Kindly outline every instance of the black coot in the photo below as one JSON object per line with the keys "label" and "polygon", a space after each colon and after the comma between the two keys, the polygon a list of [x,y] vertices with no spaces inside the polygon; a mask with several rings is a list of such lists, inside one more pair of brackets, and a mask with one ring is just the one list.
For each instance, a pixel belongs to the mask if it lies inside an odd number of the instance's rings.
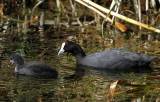
{"label": "black coot", "polygon": [[64,52],[69,52],[73,54],[76,58],[77,64],[80,65],[90,66],[96,68],[108,70],[113,70],[118,72],[119,71],[126,71],[130,70],[137,71],[144,71],[148,69],[150,72],[151,68],[149,66],[152,60],[156,58],[155,56],[149,56],[145,54],[141,53],[139,53],[132,51],[120,49],[112,49],[100,52],[94,53],[95,54],[86,55],[82,49],[79,45],[73,42],[69,41],[63,41],[61,48],[58,54],[59,55],[63,53]]}
{"label": "black coot", "polygon": [[26,75],[33,76],[37,76],[51,78],[56,78],[58,76],[58,72],[54,69],[48,65],[44,63],[37,62],[33,63],[28,63],[24,64],[24,61],[21,55],[17,53],[15,53],[11,55],[10,58],[10,62],[11,64],[15,63],[16,64],[15,71],[17,74]]}

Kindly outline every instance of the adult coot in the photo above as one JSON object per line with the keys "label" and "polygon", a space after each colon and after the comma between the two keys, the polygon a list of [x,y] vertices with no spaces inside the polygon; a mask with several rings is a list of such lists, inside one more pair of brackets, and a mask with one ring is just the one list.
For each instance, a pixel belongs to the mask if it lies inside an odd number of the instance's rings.
{"label": "adult coot", "polygon": [[51,78],[56,78],[58,76],[58,72],[54,69],[48,65],[44,63],[36,62],[32,63],[28,63],[24,64],[24,61],[21,55],[17,53],[15,53],[11,55],[10,58],[10,62],[11,64],[15,63],[16,64],[15,71],[17,74],[26,75],[33,76],[37,76]]}
{"label": "adult coot", "polygon": [[142,71],[151,71],[151,68],[149,66],[152,60],[156,58],[155,56],[149,56],[145,54],[141,53],[139,53],[132,51],[120,49],[112,49],[100,52],[94,53],[95,54],[86,55],[82,49],[79,45],[73,42],[69,41],[63,41],[60,51],[59,50],[58,55],[62,54],[64,52],[69,52],[73,54],[76,58],[77,64],[80,65],[90,66],[96,68],[108,70],[119,71],[133,71],[137,72]]}

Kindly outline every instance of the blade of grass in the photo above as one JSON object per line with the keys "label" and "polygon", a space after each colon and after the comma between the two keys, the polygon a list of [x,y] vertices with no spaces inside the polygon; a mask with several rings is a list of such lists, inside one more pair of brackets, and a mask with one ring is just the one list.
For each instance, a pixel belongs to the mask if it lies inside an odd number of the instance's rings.
{"label": "blade of grass", "polygon": [[102,28],[102,37],[104,40],[104,36],[103,29],[104,31],[104,26],[103,26],[105,22],[106,22],[108,17],[109,17],[112,10],[115,6],[117,2],[117,0],[116,0],[114,4],[111,8],[109,12],[106,16],[106,17],[103,21],[101,26]]}
{"label": "blade of grass", "polygon": [[24,21],[12,18],[8,17],[9,16],[4,16],[0,15],[0,17],[14,21],[19,22],[24,22]]}
{"label": "blade of grass", "polygon": [[43,4],[44,0],[39,0],[37,4],[33,7],[31,14],[31,16],[30,21],[32,25],[32,20],[34,11],[36,7],[38,7],[42,2]]}

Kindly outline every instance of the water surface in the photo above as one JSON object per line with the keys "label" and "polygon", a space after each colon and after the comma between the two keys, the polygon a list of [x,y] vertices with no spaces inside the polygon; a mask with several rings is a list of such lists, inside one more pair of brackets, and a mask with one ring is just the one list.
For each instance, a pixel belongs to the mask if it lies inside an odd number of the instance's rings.
{"label": "water surface", "polygon": [[[132,33],[128,35],[114,29],[105,30],[105,39],[102,39],[100,31],[95,25],[79,27],[81,26],[72,26],[68,27],[63,25],[60,27],[56,27],[53,25],[45,24],[42,29],[38,26],[21,26],[17,29],[17,25],[13,22],[16,25],[8,26],[8,31],[6,32],[1,31],[0,36],[0,101],[4,101],[9,102],[9,101],[24,102],[36,102],[34,101],[43,102],[99,102],[110,101],[112,100],[117,102],[132,101],[150,101],[154,101],[158,102],[160,99],[160,89],[159,85],[160,79],[159,58],[158,58],[150,64],[154,71],[150,73],[111,73],[107,71],[103,70],[94,70],[83,66],[77,68],[75,59],[73,55],[66,53],[62,54],[61,56],[57,56],[59,50],[64,39],[65,40],[71,40],[77,42],[87,54],[89,54],[114,48],[118,48],[130,50],[144,53],[150,55],[160,57],[160,43],[158,34],[150,35],[151,36],[146,35],[146,32],[142,32],[140,35]],[[59,72],[59,77],[56,79],[46,79],[24,76],[16,76],[14,73],[14,66],[16,65],[8,66],[8,64],[10,55],[15,52],[19,52],[24,58],[26,62],[31,62],[35,61],[44,62],[52,66]],[[112,97],[109,97],[110,85],[119,80],[119,82]],[[46,19],[57,17],[56,15],[52,16],[53,12],[46,11]],[[21,15],[20,19],[30,18],[26,13],[23,15]],[[41,14],[41,10],[35,13],[36,14]],[[5,19],[4,22],[8,22]]]}

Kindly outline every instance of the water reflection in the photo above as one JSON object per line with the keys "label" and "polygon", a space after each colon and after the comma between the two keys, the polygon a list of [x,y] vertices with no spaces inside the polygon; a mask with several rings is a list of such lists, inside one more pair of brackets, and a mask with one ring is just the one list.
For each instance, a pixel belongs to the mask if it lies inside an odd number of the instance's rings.
{"label": "water reflection", "polygon": [[13,84],[11,88],[12,92],[10,93],[13,98],[12,100],[15,101],[38,101],[40,99],[44,101],[47,99],[47,101],[51,101],[52,100],[45,98],[48,97],[53,97],[55,93],[55,91],[54,91],[57,87],[58,83],[57,85],[57,81],[56,79],[54,80],[49,79],[51,80],[45,79],[37,79],[36,77],[36,79],[32,77],[33,78],[29,77],[22,77],[20,78],[16,79],[16,80]]}
{"label": "water reflection", "polygon": [[[78,42],[82,47],[87,54],[89,54],[105,50],[114,48],[118,48],[130,50],[144,53],[149,55],[156,56],[160,57],[160,48],[159,35],[151,32],[142,32],[139,34],[134,33],[125,34],[120,32],[114,28],[109,29],[105,29],[105,39],[101,39],[101,31],[97,30],[97,26],[85,26],[81,27],[75,26],[68,26],[68,22],[66,20],[62,21],[61,27],[58,27],[55,22],[55,19],[60,20],[59,16],[56,11],[49,11],[45,10],[45,15],[42,9],[35,13],[35,16],[41,14],[42,18],[40,27],[35,19],[35,25],[28,25],[31,23],[26,23],[26,25],[23,25],[22,21],[26,22],[30,16],[26,16],[31,9],[26,8],[20,15],[17,11],[22,10],[15,7],[12,14],[10,10],[8,14],[16,18],[21,21],[14,22],[4,18],[1,23],[5,26],[1,26],[0,41],[0,101],[18,101],[16,102],[23,101],[33,102],[37,101],[42,102],[50,102],[54,101],[59,102],[69,101],[74,102],[85,101],[83,102],[89,101],[106,102],[108,99],[109,91],[111,83],[116,81],[122,79],[129,81],[129,85],[128,83],[124,85],[120,84],[117,85],[113,101],[159,101],[160,96],[159,85],[160,79],[159,81],[160,70],[159,59],[155,60],[150,66],[155,70],[150,73],[119,73],[117,70],[117,73],[111,73],[110,71],[102,70],[95,70],[91,68],[83,66],[76,66],[76,62],[74,57],[69,54],[65,55],[65,54],[60,57],[57,57],[57,53],[59,50],[62,41],[67,39]],[[22,54],[25,58],[26,62],[38,61],[47,63],[57,69],[60,74],[59,78],[55,79],[45,79],[32,77],[22,76],[15,76],[13,68],[8,68],[9,56],[14,52],[18,52]],[[45,20],[46,20],[43,25],[43,15],[47,16]],[[132,85],[138,83],[142,87]],[[4,9],[11,8],[9,7],[5,7]],[[47,20],[50,16],[52,19]],[[77,22],[71,22],[74,23],[77,25]],[[47,23],[49,20],[50,24]]]}
{"label": "water reflection", "polygon": [[[101,35],[98,34],[97,31],[84,28],[86,32],[80,33],[81,28],[73,28],[71,29],[64,29],[60,32],[56,32],[55,28],[49,32],[44,32],[43,36],[41,37],[40,33],[21,35],[2,36],[1,38],[6,40],[1,40],[2,48],[1,55],[0,84],[1,96],[1,100],[8,101],[27,101],[27,99],[30,101],[65,101],[69,100],[74,101],[84,100],[93,101],[106,101],[108,98],[108,93],[110,84],[115,81],[122,79],[126,79],[132,82],[136,82],[151,86],[159,87],[159,78],[147,77],[148,76],[159,76],[159,60],[154,61],[152,65],[155,71],[151,73],[127,73],[129,74],[121,73],[115,74],[105,70],[94,70],[90,68],[82,66],[76,66],[76,62],[74,57],[69,54],[65,55],[65,54],[60,57],[57,57],[58,47],[60,48],[61,44],[60,38],[62,38],[61,40],[67,39],[68,35],[72,39],[77,41],[81,45],[85,52],[89,54],[108,49],[115,48],[119,48],[133,50],[139,52],[143,52],[149,55],[159,56],[159,42],[148,42],[149,46],[147,48],[143,48],[140,44],[146,41],[135,41],[132,39],[128,39],[134,41],[134,44],[126,43],[130,41],[117,38],[116,43],[109,43],[100,39]],[[30,77],[20,77],[16,78],[14,75],[14,68],[7,68],[9,56],[14,51],[20,51],[20,53],[24,53],[25,61],[28,62],[37,61],[44,62],[52,66],[57,69],[61,76],[57,79],[42,79]],[[127,91],[135,87],[127,85],[118,85],[116,90],[116,94],[113,99],[116,101],[131,101],[137,98],[145,99],[140,97],[146,95],[145,101],[149,99],[153,101],[160,97],[158,94],[160,90],[156,89],[146,89],[139,91],[134,91],[128,94]],[[92,41],[87,39],[92,38]],[[121,92],[125,92],[120,95]]]}
{"label": "water reflection", "polygon": [[[82,65],[76,65],[75,71],[74,74],[71,75],[64,78],[65,79],[69,79],[67,80],[73,79],[77,81],[80,80],[82,80],[84,76],[88,76],[99,77],[104,78],[117,80],[124,79],[124,76],[123,75],[127,73],[128,75],[128,73],[132,73],[136,74],[133,70],[125,70],[121,71],[115,70],[109,70],[99,69],[92,67],[90,67]],[[140,74],[144,74],[151,73],[151,70],[149,70],[144,72],[144,70],[140,71],[142,72],[138,72],[137,75]]]}

